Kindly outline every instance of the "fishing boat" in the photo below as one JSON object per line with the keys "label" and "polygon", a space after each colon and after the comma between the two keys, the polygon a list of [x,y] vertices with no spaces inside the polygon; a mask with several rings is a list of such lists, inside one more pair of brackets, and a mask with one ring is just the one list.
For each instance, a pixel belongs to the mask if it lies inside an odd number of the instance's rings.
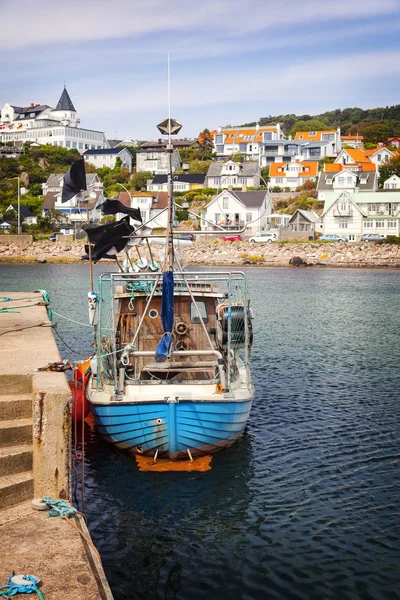
{"label": "fishing boat", "polygon": [[[245,274],[239,271],[188,270],[183,267],[174,238],[174,209],[171,160],[172,146],[169,136],[178,132],[181,125],[169,117],[158,126],[161,133],[168,136],[169,167],[168,184],[168,223],[165,239],[164,259],[156,271],[154,257],[136,267],[128,254],[118,273],[105,273],[100,276],[96,292],[89,293],[89,311],[95,334],[95,351],[87,393],[98,431],[104,438],[118,447],[153,458],[188,459],[218,451],[235,443],[243,433],[250,413],[254,391],[251,380],[250,361],[252,341],[252,313]],[[130,232],[128,247],[151,242],[153,236],[148,222]]]}

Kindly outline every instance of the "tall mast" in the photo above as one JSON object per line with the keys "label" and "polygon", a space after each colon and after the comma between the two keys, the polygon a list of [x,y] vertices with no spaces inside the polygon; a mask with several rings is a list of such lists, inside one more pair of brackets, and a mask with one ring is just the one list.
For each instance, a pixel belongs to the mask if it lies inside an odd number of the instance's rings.
{"label": "tall mast", "polygon": [[174,264],[174,252],[173,237],[174,215],[173,189],[172,172],[172,163],[173,145],[171,141],[171,135],[177,135],[183,126],[177,121],[171,118],[170,76],[170,58],[168,53],[168,118],[157,125],[158,130],[164,135],[168,135],[168,142],[166,147],[168,158],[168,177],[167,181],[168,197],[168,207],[167,236],[166,253],[168,270],[172,271]]}

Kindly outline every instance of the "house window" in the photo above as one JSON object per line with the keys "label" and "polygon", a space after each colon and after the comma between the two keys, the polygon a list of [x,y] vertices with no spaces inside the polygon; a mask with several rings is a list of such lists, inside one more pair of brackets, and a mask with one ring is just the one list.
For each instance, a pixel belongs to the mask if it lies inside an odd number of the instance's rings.
{"label": "house window", "polygon": [[376,228],[384,228],[385,224],[385,221],[383,220],[379,220],[378,222],[377,220],[375,224]]}
{"label": "house window", "polygon": [[380,162],[381,161],[382,155],[380,154],[378,154],[377,157],[378,162]]}
{"label": "house window", "polygon": [[219,225],[221,221],[221,214],[219,213],[215,213],[215,224]]}
{"label": "house window", "polygon": [[228,209],[229,207],[229,199],[228,197],[224,197],[223,200],[223,209]]}
{"label": "house window", "polygon": [[196,301],[196,302],[198,313],[195,306],[193,302],[191,304],[190,315],[190,319],[192,323],[200,323],[200,319],[198,315],[199,312],[201,318],[203,322],[207,322],[208,319],[206,307],[205,303],[201,301]]}
{"label": "house window", "polygon": [[252,213],[246,213],[246,224],[250,223],[252,220]]}
{"label": "house window", "polygon": [[390,228],[396,228],[396,221],[394,220],[388,220],[387,223],[387,227]]}
{"label": "house window", "polygon": [[373,228],[374,222],[371,220],[366,220],[364,223],[364,227],[367,228]]}
{"label": "house window", "polygon": [[345,182],[345,178],[343,177],[338,177],[338,182],[339,186],[344,186]]}
{"label": "house window", "polygon": [[219,186],[220,184],[220,177],[214,177],[214,185]]}
{"label": "house window", "polygon": [[223,153],[224,151],[224,146],[222,145],[216,145],[216,152],[219,153]]}
{"label": "house window", "polygon": [[275,177],[275,181],[278,185],[278,183],[283,183],[283,178],[281,177],[277,177],[276,179]]}
{"label": "house window", "polygon": [[376,212],[376,205],[372,204],[371,204],[369,205],[368,206],[368,211],[371,212]]}
{"label": "house window", "polygon": [[271,141],[272,139],[272,133],[270,132],[265,132],[263,135],[264,139],[264,143],[266,141]]}
{"label": "house window", "polygon": [[348,224],[347,220],[339,220],[339,221],[338,225],[340,229],[347,229],[348,225]]}
{"label": "house window", "polygon": [[224,142],[223,139],[223,135],[221,134],[217,135],[215,135],[215,143],[216,145],[221,144],[225,143]]}
{"label": "house window", "polygon": [[330,179],[326,179],[326,184],[330,184],[328,185],[332,184],[332,178],[328,178]]}
{"label": "house window", "polygon": [[347,177],[347,185],[350,186],[353,184],[353,179],[350,175],[350,177]]}

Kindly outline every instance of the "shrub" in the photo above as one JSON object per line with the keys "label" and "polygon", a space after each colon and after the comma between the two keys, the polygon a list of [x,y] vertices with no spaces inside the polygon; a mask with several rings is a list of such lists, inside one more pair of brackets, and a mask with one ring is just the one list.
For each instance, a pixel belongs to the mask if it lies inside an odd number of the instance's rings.
{"label": "shrub", "polygon": [[274,186],[271,188],[271,192],[276,193],[280,193],[282,192],[282,188],[279,186]]}
{"label": "shrub", "polygon": [[400,245],[400,237],[398,236],[390,235],[385,238],[381,240],[377,241],[377,243],[382,244],[389,244]]}

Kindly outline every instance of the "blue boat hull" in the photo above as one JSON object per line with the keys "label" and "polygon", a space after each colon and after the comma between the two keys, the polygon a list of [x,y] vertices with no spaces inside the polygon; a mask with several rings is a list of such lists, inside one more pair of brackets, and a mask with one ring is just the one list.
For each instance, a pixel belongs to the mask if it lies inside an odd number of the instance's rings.
{"label": "blue boat hull", "polygon": [[190,401],[150,403],[97,404],[92,401],[92,410],[99,433],[108,441],[119,447],[144,455],[154,456],[158,449],[158,457],[167,457],[171,459],[188,458],[188,448],[192,456],[209,454],[230,446],[242,435],[250,413],[252,402],[251,398],[244,401],[202,402]]}

